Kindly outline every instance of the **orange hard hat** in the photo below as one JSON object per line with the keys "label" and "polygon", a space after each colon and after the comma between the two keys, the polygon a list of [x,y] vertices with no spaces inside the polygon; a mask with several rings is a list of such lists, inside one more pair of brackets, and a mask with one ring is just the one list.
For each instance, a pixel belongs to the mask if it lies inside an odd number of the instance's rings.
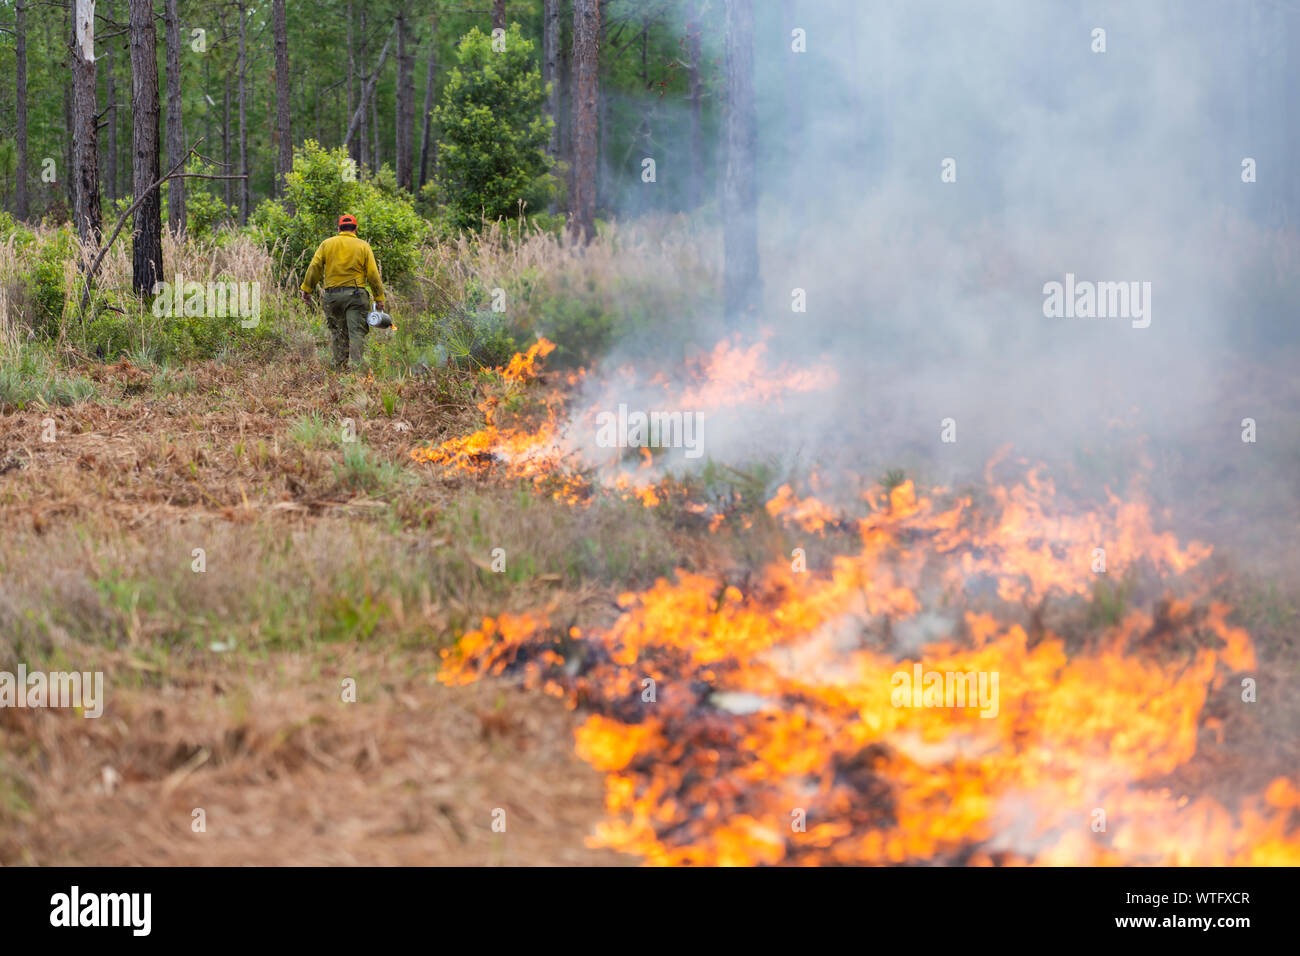
{"label": "orange hard hat", "polygon": [[357,221],[355,217],[349,214],[344,214],[339,219],[338,224],[340,228],[346,225],[357,226]]}

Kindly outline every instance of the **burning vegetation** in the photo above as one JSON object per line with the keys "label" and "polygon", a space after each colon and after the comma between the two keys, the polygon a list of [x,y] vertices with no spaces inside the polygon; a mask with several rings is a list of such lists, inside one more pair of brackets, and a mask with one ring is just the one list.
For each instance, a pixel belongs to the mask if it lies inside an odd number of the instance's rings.
{"label": "burning vegetation", "polygon": [[[979,495],[919,489],[907,478],[871,488],[849,507],[832,506],[782,484],[763,509],[788,530],[828,547],[812,568],[802,548],[737,575],[735,568],[683,570],[639,592],[622,593],[607,626],[581,629],[546,609],[486,618],[443,653],[442,681],[451,685],[502,675],[558,698],[587,716],[575,735],[577,754],[606,776],[606,816],[589,841],[660,864],[1294,864],[1300,861],[1300,789],[1280,774],[1255,793],[1206,794],[1192,784],[1198,766],[1219,756],[1228,714],[1256,664],[1252,639],[1215,595],[1209,547],[1159,530],[1146,502],[1114,495],[1093,508],[1062,500],[1049,476],[1025,464],[994,460]],[[637,496],[648,508],[675,494],[716,533],[729,515],[711,502],[690,500],[691,483],[663,477],[649,453],[630,471],[618,461],[603,469],[584,461],[574,435],[595,409],[564,414],[570,392],[553,384],[539,402],[540,425],[500,428],[492,421],[500,404],[485,403],[486,429],[412,455],[455,472],[527,481],[578,504],[597,492]],[[689,392],[699,404],[779,400],[784,388],[814,387],[820,376],[747,374],[718,383],[710,369],[736,369],[723,345],[695,369]],[[511,388],[538,376],[544,341],[514,361],[502,376]],[[1107,581],[1119,581],[1127,599],[1106,601]]]}

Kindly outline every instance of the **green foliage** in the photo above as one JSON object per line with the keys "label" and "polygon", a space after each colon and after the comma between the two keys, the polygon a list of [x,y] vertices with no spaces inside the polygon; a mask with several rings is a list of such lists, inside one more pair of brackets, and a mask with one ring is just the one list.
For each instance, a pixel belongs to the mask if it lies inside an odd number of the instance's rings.
{"label": "green foliage", "polygon": [[65,299],[65,265],[76,257],[78,248],[70,225],[51,232],[47,240],[38,243],[29,276],[29,285],[33,292],[35,311],[33,322],[34,331],[48,338],[56,337],[63,314]]}
{"label": "green foliage", "polygon": [[879,480],[881,486],[886,493],[890,492],[895,488],[901,486],[907,479],[905,470],[900,468],[889,469]]}
{"label": "green foliage", "polygon": [[1113,627],[1118,625],[1126,615],[1136,583],[1135,574],[1130,570],[1114,584],[1104,578],[1099,578],[1093,586],[1093,599],[1088,609],[1088,620],[1091,627]]}
{"label": "green foliage", "polygon": [[401,468],[380,458],[361,444],[352,444],[344,452],[342,462],[335,466],[335,478],[339,485],[349,490],[381,493],[391,489],[402,481],[404,473]]}
{"label": "green foliage", "polygon": [[613,340],[618,316],[605,308],[600,298],[584,298],[578,295],[554,295],[539,297],[535,320],[539,332],[557,344],[557,354],[551,363],[552,367],[586,364],[606,351]]}
{"label": "green foliage", "polygon": [[498,313],[487,312],[473,313],[461,311],[452,313],[434,321],[432,330],[436,340],[433,359],[438,366],[449,365],[464,369],[492,368],[506,365],[514,354],[521,349],[520,341],[507,321]]}
{"label": "green foliage", "polygon": [[294,420],[289,429],[290,438],[296,443],[305,448],[318,448],[327,445],[330,441],[332,432],[329,423],[317,412],[311,412]]}
{"label": "green foliage", "polygon": [[7,211],[0,210],[0,240],[6,240],[11,236],[18,251],[26,250],[36,241],[34,233],[22,223],[18,221]]}
{"label": "green foliage", "polygon": [[97,390],[93,382],[81,376],[61,371],[44,348],[28,346],[0,355],[0,409],[13,408],[21,409],[33,404],[58,405],[67,406],[95,397]]}
{"label": "green foliage", "polygon": [[522,205],[541,211],[557,188],[545,150],[553,123],[543,113],[546,91],[532,57],[533,45],[514,23],[504,37],[505,51],[493,51],[492,38],[473,28],[463,37],[457,51],[457,65],[450,71],[440,104],[435,113],[440,132],[440,190],[453,226],[470,229],[483,221],[519,215]]}
{"label": "green foliage", "polygon": [[[196,187],[186,195],[187,231],[192,238],[202,240],[212,238],[220,226],[233,220],[236,211],[228,205],[208,188]],[[196,160],[190,163],[189,172],[210,173],[215,172],[215,168]],[[190,180],[190,182],[203,182],[203,180]]]}
{"label": "green foliage", "polygon": [[[283,343],[289,318],[283,301],[273,298],[263,300],[257,326],[244,329],[238,316],[154,315],[147,298],[142,311],[139,299],[122,297],[122,309],[98,308],[83,322],[69,322],[67,329],[68,340],[82,351],[112,361],[121,356],[131,357],[137,364],[175,362],[209,359],[231,349],[272,351]],[[105,304],[114,298],[107,292],[101,301]]]}
{"label": "green foliage", "polygon": [[300,281],[319,242],[337,233],[338,216],[348,212],[358,218],[358,235],[372,245],[385,283],[398,283],[410,275],[416,266],[419,246],[428,233],[428,226],[415,212],[409,197],[390,182],[391,172],[369,179],[357,177],[354,165],[343,149],[327,150],[311,139],[295,151],[294,170],[286,176],[286,201],[267,201],[258,206],[252,218],[257,237],[272,253],[280,277],[290,277]]}

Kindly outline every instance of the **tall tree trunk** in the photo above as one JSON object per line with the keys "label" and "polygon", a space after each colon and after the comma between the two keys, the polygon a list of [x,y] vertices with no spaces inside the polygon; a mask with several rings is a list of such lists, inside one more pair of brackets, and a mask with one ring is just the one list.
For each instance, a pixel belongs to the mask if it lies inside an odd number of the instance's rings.
{"label": "tall tree trunk", "polygon": [[753,0],[725,0],[725,43],[727,107],[725,121],[725,142],[726,154],[722,202],[724,233],[724,297],[728,321],[733,321],[755,309],[759,300],[757,236],[757,181],[755,159],[757,139],[753,68]]}
{"label": "tall tree trunk", "polygon": [[[231,168],[231,151],[230,136],[231,114],[231,86],[229,74],[225,73],[223,80],[223,110],[222,147],[223,175],[229,175]],[[231,193],[233,180],[223,180],[223,201],[227,208],[232,208]]]}
{"label": "tall tree trunk", "polygon": [[[349,118],[353,115],[355,108],[354,88],[356,76],[356,60],[354,54],[354,46],[353,27],[354,21],[352,4],[350,2],[346,7],[347,25],[347,47],[348,61],[347,84],[347,109]],[[348,144],[349,154],[355,164],[359,167],[361,160],[359,141],[355,140]]]}
{"label": "tall tree trunk", "polygon": [[398,75],[396,88],[395,151],[396,179],[399,185],[413,191],[411,151],[412,147],[411,122],[413,118],[414,85],[413,80],[413,55],[408,50],[408,41],[409,22],[404,4],[397,14],[398,58]]}
{"label": "tall tree trunk", "polygon": [[159,189],[147,190],[159,177],[159,95],[156,54],[157,49],[152,0],[128,0],[132,75],[133,160],[133,196],[144,199],[136,209],[133,225],[134,234],[132,272],[132,288],[139,294],[151,293],[163,276],[161,206]]}
{"label": "tall tree trunk", "polygon": [[[186,152],[183,119],[180,67],[180,33],[178,9],[178,0],[165,0],[165,37],[167,70],[166,89],[166,141],[169,168],[179,162]],[[168,224],[173,233],[183,231],[187,221],[185,181],[182,177],[168,181]]]}
{"label": "tall tree trunk", "polygon": [[381,143],[379,125],[379,112],[375,106],[376,86],[371,85],[370,112],[372,124],[371,144],[372,148],[372,168],[377,172],[381,165]]}
{"label": "tall tree trunk", "polygon": [[542,73],[543,84],[550,86],[547,96],[547,112],[554,124],[551,129],[548,151],[553,158],[558,156],[559,132],[559,75],[557,70],[560,40],[559,0],[543,0]]}
{"label": "tall tree trunk", "polygon": [[559,66],[560,98],[560,110],[557,118],[560,127],[559,144],[560,154],[571,164],[568,179],[571,186],[572,176],[573,128],[572,130],[573,95],[572,42],[568,44],[561,43]]}
{"label": "tall tree trunk", "polygon": [[202,140],[207,143],[213,143],[212,126],[212,110],[216,104],[212,99],[209,91],[213,88],[211,78],[211,69],[212,57],[205,56],[203,62],[203,68],[202,87],[204,91],[204,99],[206,103],[203,109],[203,127]]}
{"label": "tall tree trunk", "polygon": [[573,128],[574,146],[573,185],[570,203],[573,227],[581,241],[590,241],[594,234],[594,219],[596,200],[597,151],[599,114],[598,65],[599,57],[600,15],[598,0],[574,0],[573,83]]}
{"label": "tall tree trunk", "polygon": [[274,0],[273,6],[275,65],[275,82],[277,109],[276,124],[278,147],[276,186],[277,195],[284,196],[285,178],[292,170],[293,155],[290,120],[290,83],[285,0]]}
{"label": "tall tree trunk", "polygon": [[28,157],[27,108],[26,10],[28,0],[16,0],[15,10],[16,68],[16,161],[15,213],[18,219],[25,220],[29,215],[27,188],[27,161]]}
{"label": "tall tree trunk", "polygon": [[506,29],[506,0],[493,0],[492,21],[493,29]]}
{"label": "tall tree trunk", "polygon": [[[75,225],[75,211],[77,207],[76,189],[78,178],[75,174],[75,145],[71,137],[67,137],[65,144],[62,168],[64,172],[63,178],[65,184],[68,209],[74,212],[73,220]],[[64,129],[73,130],[75,125],[73,99],[73,93],[71,85],[64,85]],[[64,66],[71,66],[66,61]]]}
{"label": "tall tree trunk", "polygon": [[[108,114],[107,133],[107,146],[104,156],[104,171],[103,180],[110,205],[110,216],[112,216],[111,204],[116,202],[118,195],[118,175],[117,136],[118,114],[116,102],[116,88],[114,62],[114,50],[117,40],[112,40],[106,45],[103,58],[106,84],[106,98]],[[115,23],[115,12],[113,0],[107,0],[107,20]]]}
{"label": "tall tree trunk", "polygon": [[436,11],[430,19],[429,55],[426,77],[426,85],[422,123],[422,140],[419,163],[417,192],[427,181],[434,145],[431,141],[431,114],[433,109],[437,59],[438,25],[438,17]]}
{"label": "tall tree trunk", "polygon": [[73,31],[71,49],[73,88],[73,118],[72,133],[73,157],[72,173],[75,183],[73,219],[81,242],[98,245],[102,228],[100,201],[96,116],[97,98],[97,80],[94,45],[94,0],[75,0],[72,9]]}
{"label": "tall tree trunk", "polygon": [[367,20],[365,5],[363,4],[360,14],[360,54],[363,71],[361,75],[361,95],[358,109],[360,126],[359,131],[358,159],[360,163],[370,164],[372,158],[369,146],[368,104],[369,80],[370,74],[364,71],[367,61],[367,36],[366,32]]}
{"label": "tall tree trunk", "polygon": [[703,166],[702,105],[703,94],[701,72],[701,35],[700,0],[690,0],[687,28],[689,105],[690,109],[690,156],[688,186],[688,208],[698,208],[702,198]]}
{"label": "tall tree trunk", "polygon": [[[607,145],[610,128],[609,118],[610,97],[597,95],[597,134],[595,168],[595,204],[599,206],[606,200],[611,178],[604,173],[605,158],[608,154]],[[601,19],[598,32],[596,66],[597,78],[600,70],[599,51],[607,48],[608,21],[603,17],[601,8],[609,0],[597,0],[597,12]]]}
{"label": "tall tree trunk", "polygon": [[[247,86],[246,75],[247,65],[246,44],[247,22],[247,8],[241,3],[239,7],[240,16],[238,50],[238,69],[239,157],[239,174],[248,177],[247,134]],[[239,225],[246,225],[249,211],[249,179],[245,178],[237,181],[239,196]]]}

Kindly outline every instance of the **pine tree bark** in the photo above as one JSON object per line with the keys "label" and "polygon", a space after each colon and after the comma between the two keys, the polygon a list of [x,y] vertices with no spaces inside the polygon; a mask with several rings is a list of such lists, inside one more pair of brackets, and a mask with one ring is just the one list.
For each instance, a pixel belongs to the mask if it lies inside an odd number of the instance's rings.
{"label": "pine tree bark", "polygon": [[727,319],[732,322],[754,311],[759,301],[757,234],[757,181],[755,161],[757,138],[753,68],[753,0],[725,0],[725,41],[727,105],[725,121],[725,163],[722,202],[724,234],[724,297]]}
{"label": "pine tree bark", "polygon": [[597,0],[574,0],[573,82],[573,183],[570,206],[573,229],[580,240],[587,243],[594,235],[594,219],[596,200],[599,109],[598,70],[600,27],[600,12]]}
{"label": "pine tree bark", "polygon": [[75,184],[73,199],[73,220],[81,242],[98,245],[102,229],[98,160],[98,134],[96,125],[97,101],[97,78],[94,47],[94,0],[75,0],[71,7],[72,23],[71,61],[73,82],[72,165],[71,171]]}
{"label": "pine tree bark", "polygon": [[293,154],[290,114],[290,83],[285,0],[274,0],[273,6],[275,66],[275,83],[277,108],[276,127],[278,142],[276,186],[277,195],[284,196],[285,178],[292,170]]}
{"label": "pine tree bark", "polygon": [[549,86],[549,92],[547,96],[547,112],[554,124],[551,129],[548,151],[553,158],[558,154],[560,113],[559,106],[559,83],[558,64],[560,37],[559,0],[543,0],[543,64],[542,75],[543,83]]}
{"label": "pine tree bark", "polygon": [[[104,61],[108,117],[107,130],[107,146],[104,157],[104,177],[105,191],[110,204],[115,203],[118,197],[118,146],[117,137],[118,111],[116,101],[116,88],[114,58],[115,41],[111,41],[105,46]],[[107,0],[107,21],[115,22],[115,12],[113,0]]]}
{"label": "pine tree bark", "polygon": [[414,88],[413,75],[413,55],[408,48],[409,21],[404,3],[397,16],[398,56],[398,77],[396,90],[395,143],[395,160],[397,181],[400,186],[413,190],[412,167],[412,133]]}
{"label": "pine tree bark", "polygon": [[374,91],[375,85],[371,84],[370,111],[372,126],[371,144],[372,148],[372,169],[377,172],[381,165],[381,144],[379,126],[379,115],[375,103],[376,95]]}
{"label": "pine tree bark", "polygon": [[135,211],[133,225],[134,235],[132,269],[132,285],[137,294],[150,294],[163,276],[161,205],[159,189],[148,190],[159,178],[159,93],[156,56],[157,41],[151,0],[128,0],[131,62],[132,66],[133,164],[133,193],[137,199],[148,192]]}
{"label": "pine tree bark", "polygon": [[[75,145],[71,136],[65,142],[62,170],[67,200],[67,208],[72,214],[72,218],[75,223],[75,211],[77,207],[76,191],[78,178],[75,174]],[[72,85],[65,85],[63,93],[64,107],[64,129],[74,130],[75,120]],[[63,65],[71,70],[71,64],[66,60]]]}
{"label": "pine tree bark", "polygon": [[[224,77],[223,84],[223,126],[222,130],[223,174],[228,174],[231,168],[231,149],[230,136],[231,114],[231,85],[228,72]],[[223,202],[227,208],[232,208],[232,180],[223,180]]]}
{"label": "pine tree bark", "polygon": [[[166,142],[169,167],[179,161],[186,151],[183,121],[180,68],[180,31],[178,9],[178,0],[165,0],[166,90]],[[178,233],[184,230],[187,220],[185,180],[180,177],[168,182],[168,221],[171,231]]]}
{"label": "pine tree bark", "polygon": [[[247,134],[247,82],[246,78],[247,62],[246,45],[247,23],[247,9],[241,2],[239,11],[238,69],[239,157],[239,174],[248,177]],[[247,225],[249,207],[249,179],[245,178],[237,181],[239,196],[239,225]]]}
{"label": "pine tree bark", "polygon": [[[350,2],[346,7],[347,27],[347,49],[348,61],[347,84],[347,109],[349,118],[353,115],[355,108],[356,60],[354,53],[354,22],[353,7]],[[361,157],[359,140],[353,140],[348,145],[349,154],[355,166],[360,167]]]}
{"label": "pine tree bark", "polygon": [[16,160],[15,214],[19,220],[25,220],[29,214],[27,188],[28,135],[27,128],[27,101],[26,12],[28,0],[16,0],[15,10],[16,94]]}
{"label": "pine tree bark", "polygon": [[[365,6],[363,3],[360,13],[360,57],[363,70],[361,77],[361,95],[358,109],[359,117],[359,126],[358,163],[369,164],[372,159],[369,144],[368,106],[369,74],[364,69],[367,63],[367,41],[366,30],[367,22]],[[355,114],[353,122],[358,122]]]}
{"label": "pine tree bark", "polygon": [[506,29],[506,0],[493,0],[492,23],[493,29]]}
{"label": "pine tree bark", "polygon": [[436,11],[430,19],[429,55],[428,60],[422,122],[422,143],[420,153],[417,192],[427,181],[436,146],[431,139],[431,115],[433,110],[437,60],[438,18]]}

